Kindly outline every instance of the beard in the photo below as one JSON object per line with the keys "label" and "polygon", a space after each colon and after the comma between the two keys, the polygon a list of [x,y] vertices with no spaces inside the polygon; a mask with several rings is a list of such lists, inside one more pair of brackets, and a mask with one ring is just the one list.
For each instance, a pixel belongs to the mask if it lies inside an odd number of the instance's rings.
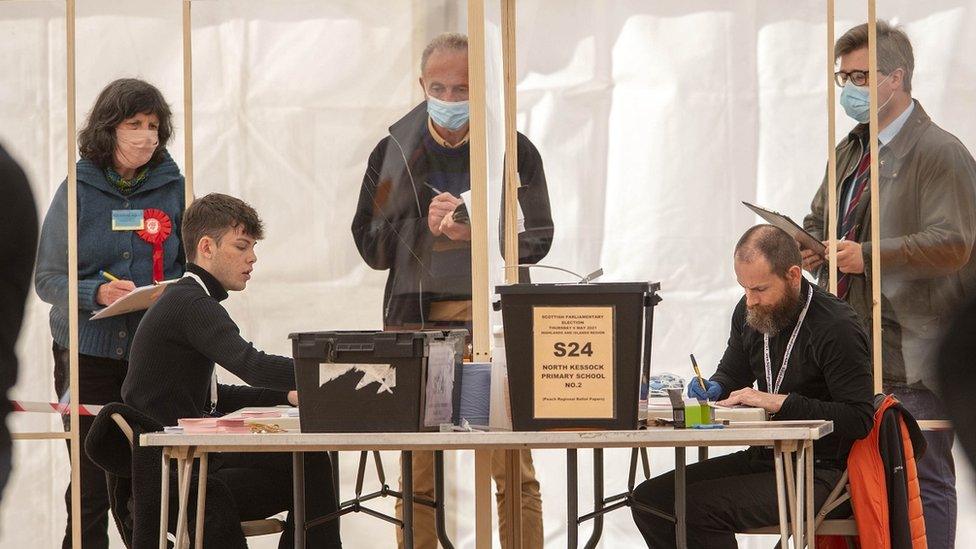
{"label": "beard", "polygon": [[754,329],[766,335],[773,336],[794,323],[798,315],[800,307],[800,297],[799,292],[794,292],[791,288],[787,288],[783,298],[779,303],[769,306],[756,306],[747,308],[746,323]]}

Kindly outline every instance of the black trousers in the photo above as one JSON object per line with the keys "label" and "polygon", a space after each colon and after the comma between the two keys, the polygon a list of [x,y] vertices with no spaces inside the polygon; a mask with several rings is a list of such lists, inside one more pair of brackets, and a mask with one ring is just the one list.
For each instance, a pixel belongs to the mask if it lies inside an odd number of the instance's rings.
{"label": "black trousers", "polygon": [[[743,451],[693,464],[687,467],[687,547],[717,549],[737,547],[734,532],[779,524],[773,457],[770,450],[753,447]],[[634,489],[634,497],[639,502],[669,514],[674,514],[674,473],[670,472],[646,481]],[[634,519],[648,546],[655,549],[676,547],[674,523],[658,516],[633,508]],[[814,473],[814,499],[816,510],[821,506],[842,474],[841,470],[815,462]]]}
{"label": "black trousers", "polygon": [[[90,461],[86,453],[82,450],[80,458],[82,546],[86,549],[107,549],[109,545],[107,529],[108,525],[109,502],[106,477],[103,470]],[[79,391],[81,404],[107,404],[113,402],[121,402],[121,389],[127,370],[127,361],[84,355],[79,355]],[[66,402],[69,389],[69,378],[68,371],[69,351],[53,343],[54,364],[54,381],[57,394]],[[71,537],[72,521],[77,519],[71,516],[71,487],[70,482],[64,494],[68,518],[62,548],[71,549]],[[94,420],[92,416],[80,416],[79,440],[83,442]],[[69,430],[70,415],[63,415],[64,430]],[[70,441],[66,442],[70,453]]]}
{"label": "black trousers", "polygon": [[[235,504],[238,522],[264,519],[284,511],[288,511],[285,527],[278,544],[279,549],[292,549],[294,545],[294,533],[292,467],[292,455],[288,453],[225,453],[211,455],[213,461],[212,470],[209,476],[220,479],[229,489]],[[306,453],[305,457],[306,519],[311,520],[335,511],[338,507],[338,497],[333,483],[332,466],[328,453]],[[337,549],[341,547],[339,523],[337,519],[311,529],[307,532],[306,541],[307,547]],[[242,533],[239,539],[221,539],[219,547],[247,549]]]}

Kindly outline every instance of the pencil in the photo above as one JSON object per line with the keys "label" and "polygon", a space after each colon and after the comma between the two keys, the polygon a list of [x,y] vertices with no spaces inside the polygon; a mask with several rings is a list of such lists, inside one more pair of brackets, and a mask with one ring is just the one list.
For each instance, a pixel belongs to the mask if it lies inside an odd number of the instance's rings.
{"label": "pencil", "polygon": [[102,270],[104,271],[100,271],[100,275],[106,279],[110,281],[117,281],[121,280],[109,272]]}
{"label": "pencil", "polygon": [[697,378],[703,391],[707,394],[707,390],[701,373],[696,360],[693,354],[690,354],[690,358]]}
{"label": "pencil", "polygon": [[430,184],[426,182],[423,182],[423,184],[439,195],[443,193],[443,191],[442,191]]}

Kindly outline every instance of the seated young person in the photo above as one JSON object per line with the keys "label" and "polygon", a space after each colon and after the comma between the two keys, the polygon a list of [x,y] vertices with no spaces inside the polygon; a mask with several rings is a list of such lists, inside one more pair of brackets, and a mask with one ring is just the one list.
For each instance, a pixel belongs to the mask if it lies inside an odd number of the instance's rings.
{"label": "seated young person", "polygon": [[[734,251],[734,271],[745,293],[732,314],[731,334],[716,373],[701,386],[697,383],[689,384],[689,397],[722,401],[718,404],[762,407],[776,420],[833,420],[833,433],[814,443],[814,508],[819,508],[843,473],[852,443],[871,432],[873,409],[869,342],[852,307],[803,278],[798,244],[787,233],[770,225],[758,225],[745,232]],[[735,531],[778,524],[777,495],[772,450],[761,447],[754,447],[687,466],[687,547],[735,548]],[[674,506],[674,472],[644,482],[634,490],[633,517],[649,548],[676,547],[674,523],[647,511],[647,507],[672,515]]]}
{"label": "seated young person", "polygon": [[[241,337],[239,329],[220,302],[228,297],[228,291],[244,291],[256,261],[255,245],[263,236],[263,225],[254,209],[235,197],[214,193],[195,200],[183,215],[182,232],[188,263],[185,278],[171,284],[143,318],[135,334],[121,394],[125,403],[165,425],[176,425],[179,419],[225,414],[249,406],[297,405],[293,359],[263,353]],[[288,453],[224,453],[211,456],[209,476],[223,480],[232,494],[240,521],[262,519],[293,508],[291,458]],[[306,510],[309,519],[335,511],[338,504],[327,453],[306,455]],[[308,547],[340,547],[338,520],[308,530]],[[216,383],[215,362],[251,385],[231,386]],[[290,511],[278,548],[293,548],[293,517]],[[220,539],[219,547],[247,548],[242,532],[238,539]]]}

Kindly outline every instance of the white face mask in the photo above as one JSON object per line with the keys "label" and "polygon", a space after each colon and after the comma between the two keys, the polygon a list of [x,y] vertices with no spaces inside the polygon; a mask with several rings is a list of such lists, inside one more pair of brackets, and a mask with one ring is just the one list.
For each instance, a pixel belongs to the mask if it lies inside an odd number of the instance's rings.
{"label": "white face mask", "polygon": [[[860,123],[868,123],[870,115],[869,86],[857,86],[849,81],[845,85],[841,94],[840,103],[848,115],[856,121]],[[888,98],[884,101],[878,109],[879,117],[881,112],[892,99],[894,95],[894,91],[892,91]],[[885,82],[890,78],[891,73],[878,84],[879,86]]]}
{"label": "white face mask", "polygon": [[158,131],[145,129],[124,129],[118,128],[116,132],[116,147],[114,155],[116,167],[127,169],[137,169],[149,162],[158,145]]}
{"label": "white face mask", "polygon": [[432,96],[428,96],[427,101],[428,113],[435,124],[452,131],[456,131],[469,122],[469,101],[448,102],[438,99]]}

